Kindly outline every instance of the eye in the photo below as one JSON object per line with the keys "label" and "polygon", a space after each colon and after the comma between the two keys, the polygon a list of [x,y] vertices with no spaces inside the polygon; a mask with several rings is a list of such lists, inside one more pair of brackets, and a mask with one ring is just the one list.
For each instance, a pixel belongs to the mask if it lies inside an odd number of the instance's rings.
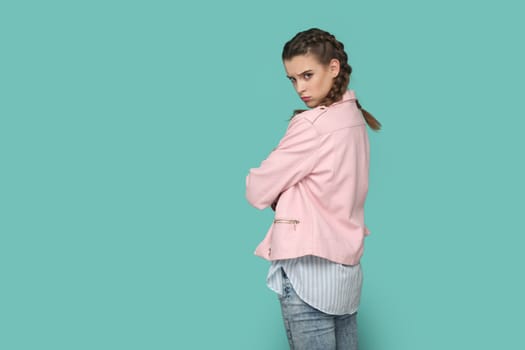
{"label": "eye", "polygon": [[305,80],[309,80],[313,75],[313,73],[305,73],[303,76],[303,77]]}
{"label": "eye", "polygon": [[296,79],[292,77],[290,77],[289,79],[294,85],[296,83]]}

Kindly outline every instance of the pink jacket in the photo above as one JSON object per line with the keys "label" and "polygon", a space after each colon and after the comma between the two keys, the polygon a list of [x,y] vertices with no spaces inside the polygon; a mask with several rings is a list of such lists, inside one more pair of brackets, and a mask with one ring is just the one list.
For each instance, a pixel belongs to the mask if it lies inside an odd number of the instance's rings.
{"label": "pink jacket", "polygon": [[274,220],[264,239],[255,250],[256,255],[268,260],[286,259],[308,255],[316,255],[338,263],[352,265],[357,264],[363,253],[365,235],[369,234],[364,218],[364,206],[368,188],[369,156],[369,143],[366,125],[362,113],[357,107],[355,94],[353,89],[345,92],[342,100],[327,107],[321,106],[298,114],[290,121],[287,131],[277,146],[261,164],[260,167],[251,169],[246,179],[246,197],[250,204],[259,209],[264,209],[278,199]]}

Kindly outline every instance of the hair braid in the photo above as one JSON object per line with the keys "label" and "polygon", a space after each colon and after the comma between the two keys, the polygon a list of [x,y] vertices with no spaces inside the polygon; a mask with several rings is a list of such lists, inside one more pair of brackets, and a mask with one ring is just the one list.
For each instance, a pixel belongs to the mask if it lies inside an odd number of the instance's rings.
{"label": "hair braid", "polygon": [[[346,91],[350,80],[352,69],[348,62],[348,57],[344,49],[344,45],[339,41],[330,33],[317,28],[313,28],[299,33],[286,43],[283,49],[282,56],[282,60],[288,60],[296,56],[301,55],[311,54],[315,55],[322,65],[328,65],[332,59],[337,59],[340,64],[340,72],[334,79],[333,85],[327,95],[321,102],[322,105],[328,106],[340,100]],[[380,130],[381,124],[371,114],[362,108],[357,100],[358,107],[362,110],[365,119],[370,127],[375,130]]]}
{"label": "hair braid", "polygon": [[328,33],[328,41],[333,47],[333,58],[337,59],[340,63],[340,71],[338,75],[335,79],[332,87],[328,94],[323,101],[323,104],[329,105],[340,100],[347,89],[349,82],[352,69],[348,62],[348,57],[344,49],[344,45],[340,42],[332,35]]}

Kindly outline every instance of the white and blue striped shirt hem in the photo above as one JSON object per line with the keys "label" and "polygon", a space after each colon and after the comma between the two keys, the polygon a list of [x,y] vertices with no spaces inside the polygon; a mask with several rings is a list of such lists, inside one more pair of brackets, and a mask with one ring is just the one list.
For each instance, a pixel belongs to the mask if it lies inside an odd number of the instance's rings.
{"label": "white and blue striped shirt hem", "polygon": [[284,270],[298,296],[309,305],[325,313],[335,315],[351,314],[357,311],[359,306],[363,276],[360,264],[350,266],[336,263],[316,256],[309,255],[297,258],[273,261],[270,267],[267,278],[267,286],[278,294],[282,295],[282,277],[281,268]]}

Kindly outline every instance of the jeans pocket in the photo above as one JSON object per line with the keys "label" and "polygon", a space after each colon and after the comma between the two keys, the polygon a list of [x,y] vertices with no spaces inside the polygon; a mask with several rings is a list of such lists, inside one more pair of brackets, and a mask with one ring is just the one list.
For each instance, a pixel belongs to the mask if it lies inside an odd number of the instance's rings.
{"label": "jeans pocket", "polygon": [[282,268],[281,267],[282,279],[282,295],[283,299],[286,299],[290,297],[292,288],[291,283],[289,279]]}

